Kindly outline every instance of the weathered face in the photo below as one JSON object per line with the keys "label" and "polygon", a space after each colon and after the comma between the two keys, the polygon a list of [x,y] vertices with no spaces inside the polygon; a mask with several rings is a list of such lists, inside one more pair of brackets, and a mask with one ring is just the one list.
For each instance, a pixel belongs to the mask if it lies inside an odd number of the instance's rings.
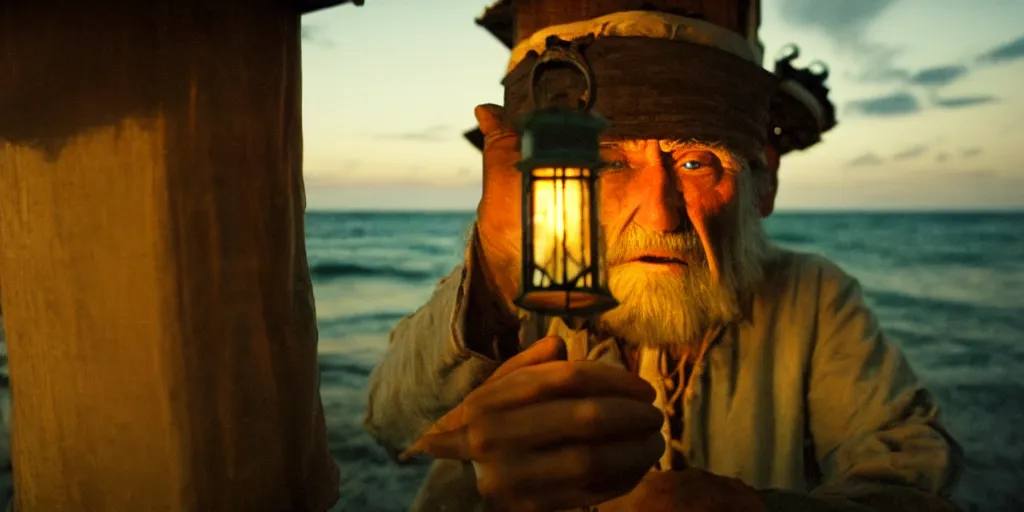
{"label": "weathered face", "polygon": [[601,177],[602,219],[607,247],[611,290],[622,305],[601,316],[602,327],[632,344],[698,344],[710,325],[731,320],[739,313],[741,299],[762,280],[766,238],[762,229],[750,166],[722,147],[691,142],[656,140],[631,140],[603,144],[602,157],[608,165]]}

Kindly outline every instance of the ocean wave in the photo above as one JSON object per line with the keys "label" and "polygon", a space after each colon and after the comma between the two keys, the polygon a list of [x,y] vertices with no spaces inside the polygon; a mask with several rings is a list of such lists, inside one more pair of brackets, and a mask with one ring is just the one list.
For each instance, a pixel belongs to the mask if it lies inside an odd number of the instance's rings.
{"label": "ocean wave", "polygon": [[433,256],[449,256],[457,258],[463,250],[461,244],[456,246],[451,244],[446,245],[430,244],[423,243],[419,244],[406,244],[405,249],[418,253]]}
{"label": "ocean wave", "polygon": [[321,356],[319,359],[319,367],[321,372],[330,373],[341,373],[358,377],[367,378],[372,371],[372,367],[348,361],[343,358],[335,357],[325,357]]}
{"label": "ocean wave", "polygon": [[355,315],[339,316],[331,318],[324,318],[318,319],[318,324],[322,326],[351,325],[360,325],[384,323],[394,323],[402,318],[412,313],[410,312],[388,311],[377,311],[364,314]]}
{"label": "ocean wave", "polygon": [[373,312],[365,314],[345,316],[324,319],[318,319],[318,324],[321,335],[327,338],[340,338],[360,334],[387,334],[399,320],[412,313],[410,312]]}
{"label": "ocean wave", "polygon": [[876,309],[897,311],[912,309],[919,311],[926,311],[937,318],[947,316],[957,318],[961,320],[983,318],[996,322],[1003,322],[1024,328],[1024,324],[1020,323],[1022,310],[1014,304],[984,303],[968,300],[959,300],[937,297],[928,297],[913,293],[907,293],[891,290],[867,289],[866,295],[870,304]]}
{"label": "ocean wave", "polygon": [[439,277],[436,273],[423,270],[400,268],[389,266],[370,266],[357,264],[337,262],[325,262],[310,266],[310,273],[314,280],[326,280],[349,277],[390,278],[394,279],[414,281],[437,279]]}
{"label": "ocean wave", "polygon": [[795,245],[814,244],[819,241],[814,238],[803,234],[788,232],[780,232],[778,233],[773,233],[770,237],[772,241],[782,245]]}

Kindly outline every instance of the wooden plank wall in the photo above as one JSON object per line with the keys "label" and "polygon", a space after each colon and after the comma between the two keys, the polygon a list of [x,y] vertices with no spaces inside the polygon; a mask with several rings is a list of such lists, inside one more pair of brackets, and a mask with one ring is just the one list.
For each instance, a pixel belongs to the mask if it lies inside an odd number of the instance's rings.
{"label": "wooden plank wall", "polygon": [[0,273],[14,395],[14,469],[18,512],[105,511],[324,511],[337,496],[337,470],[328,454],[318,387],[315,320],[304,246],[301,162],[299,16],[294,4],[283,0],[53,0],[4,0],[0,5]]}

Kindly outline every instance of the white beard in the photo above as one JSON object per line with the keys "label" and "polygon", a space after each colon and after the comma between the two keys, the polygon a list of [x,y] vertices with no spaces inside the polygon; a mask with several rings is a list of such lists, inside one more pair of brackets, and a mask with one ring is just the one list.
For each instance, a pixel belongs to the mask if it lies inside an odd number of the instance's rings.
{"label": "white beard", "polygon": [[735,298],[723,286],[711,286],[710,276],[698,275],[706,273],[706,269],[689,267],[680,275],[658,275],[642,268],[632,267],[611,270],[610,289],[620,303],[618,307],[602,315],[599,321],[602,329],[628,343],[636,345],[666,345],[679,344],[692,345],[700,342],[704,333],[713,323],[734,317],[736,313]]}
{"label": "white beard", "polygon": [[[739,177],[736,206],[730,211],[724,212],[717,224],[712,224],[712,245],[719,254],[720,278],[716,280],[707,264],[708,259],[698,236],[693,230],[680,233],[652,233],[634,225],[627,227],[609,250],[609,286],[612,293],[620,302],[620,306],[603,314],[597,321],[600,329],[631,345],[683,345],[693,349],[698,348],[708,330],[714,326],[732,322],[740,315],[743,298],[750,296],[764,279],[764,264],[770,247],[762,227],[749,170]],[[649,249],[663,249],[686,255],[687,267],[679,274],[651,271],[638,265],[613,266],[630,253]]]}

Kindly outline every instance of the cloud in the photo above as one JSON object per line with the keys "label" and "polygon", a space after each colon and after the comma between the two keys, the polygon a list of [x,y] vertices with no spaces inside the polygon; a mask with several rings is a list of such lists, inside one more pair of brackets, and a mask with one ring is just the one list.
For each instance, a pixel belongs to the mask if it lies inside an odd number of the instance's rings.
{"label": "cloud", "polygon": [[445,125],[433,125],[419,131],[384,134],[375,135],[377,139],[400,140],[427,141],[435,141],[440,140],[448,135],[449,127]]}
{"label": "cloud", "polygon": [[1024,34],[1016,39],[1005,44],[996,47],[982,54],[978,59],[979,62],[991,64],[1001,63],[1024,59]]}
{"label": "cloud", "polygon": [[935,159],[937,163],[942,163],[948,160],[950,155],[946,152],[942,152],[937,155]]}
{"label": "cloud", "polygon": [[325,48],[334,48],[334,43],[324,35],[321,28],[309,25],[302,25],[300,29],[300,37],[302,41],[308,43]]}
{"label": "cloud", "polygon": [[[908,92],[897,92],[888,95],[852,101],[846,105],[846,109],[853,113],[868,117],[897,117],[919,113],[923,108],[916,96]],[[965,108],[987,104],[998,101],[997,97],[990,95],[982,95],[942,98],[931,95],[931,104],[937,108],[952,109]]]}
{"label": "cloud", "polygon": [[903,50],[891,46],[869,41],[864,38],[867,28],[898,0],[781,0],[779,5],[782,17],[791,23],[814,30],[833,40],[838,48],[857,61],[857,66],[846,73],[849,78],[863,82],[879,82],[904,81],[910,76],[909,72],[894,65],[895,59]]}
{"label": "cloud", "polygon": [[363,167],[364,163],[362,160],[354,159],[347,159],[340,162],[329,171],[321,170],[323,169],[311,170],[307,169],[304,173],[304,180],[307,186],[336,186],[342,180],[342,176],[350,176],[356,173]]}
{"label": "cloud", "polygon": [[870,167],[880,165],[885,161],[874,153],[866,153],[852,160],[845,165],[848,167]]}
{"label": "cloud", "polygon": [[896,59],[903,50],[888,46],[874,43],[862,42],[854,52],[860,63],[859,67],[846,73],[846,77],[858,82],[869,83],[905,82],[912,76],[908,70],[893,65]]}
{"label": "cloud", "polygon": [[917,145],[895,154],[891,159],[898,161],[914,159],[921,156],[929,150],[928,146],[922,145]]}
{"label": "cloud", "polygon": [[929,87],[940,87],[948,85],[967,74],[968,70],[967,66],[957,65],[949,65],[929,68],[919,71],[910,77],[908,81],[914,85]]}
{"label": "cloud", "polygon": [[481,185],[482,177],[479,167],[461,166],[453,171],[450,167],[441,167],[418,165],[381,165],[375,162],[352,159],[334,163],[331,167],[305,171],[304,179],[307,190],[326,188],[377,187],[418,187],[427,188],[476,187]]}
{"label": "cloud", "polygon": [[458,168],[454,173],[451,182],[459,184],[475,184],[482,183],[482,174],[479,167],[462,166]]}
{"label": "cloud", "polygon": [[976,106],[990,103],[998,101],[997,97],[990,95],[980,95],[978,96],[969,96],[946,98],[937,98],[933,99],[933,104],[939,107],[950,109]]}
{"label": "cloud", "polygon": [[984,150],[980,147],[973,147],[971,148],[967,148],[962,151],[961,156],[966,159],[973,158],[980,155]]}
{"label": "cloud", "polygon": [[781,15],[788,21],[818,30],[845,45],[854,45],[862,41],[863,30],[876,19],[890,6],[898,2],[894,0],[783,0],[779,2]]}
{"label": "cloud", "polygon": [[[931,100],[929,106],[947,109],[964,108],[983,105],[998,101],[996,97],[984,94],[947,98],[935,98],[935,92],[963,79],[973,71],[974,66],[957,63],[921,69],[913,72],[895,63],[905,49],[869,40],[866,35],[870,33],[869,28],[900,0],[778,0],[779,12],[788,22],[817,32],[832,40],[847,61],[844,77],[862,83],[901,84],[902,88],[910,86],[926,89]],[[883,96],[854,101],[846,106],[854,113],[872,117],[892,117],[916,114],[925,108],[906,90]],[[982,53],[976,60],[978,64],[992,64],[1024,60],[1024,35]]]}
{"label": "cloud", "polygon": [[847,104],[847,109],[859,114],[867,116],[881,117],[890,116],[898,116],[917,113],[921,110],[920,104],[915,96],[906,92],[900,92],[884,96],[853,101]]}

